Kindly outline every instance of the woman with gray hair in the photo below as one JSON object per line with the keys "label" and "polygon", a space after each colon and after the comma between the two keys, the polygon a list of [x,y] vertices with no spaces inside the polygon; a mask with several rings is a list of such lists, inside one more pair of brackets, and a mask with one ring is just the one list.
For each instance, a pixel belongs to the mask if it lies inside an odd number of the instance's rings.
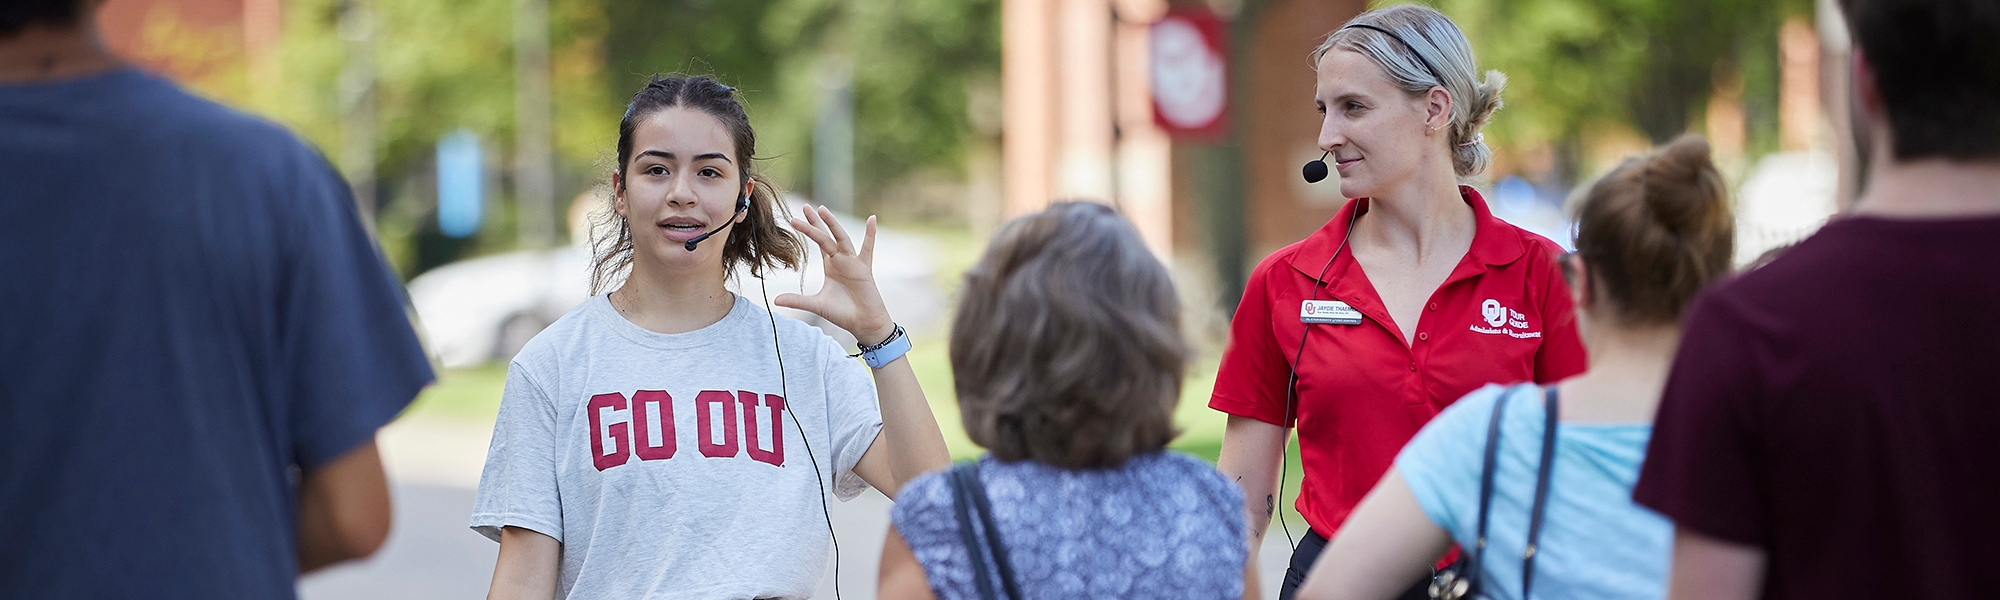
{"label": "woman with gray hair", "polygon": [[881,564],[880,598],[967,600],[1082,598],[1235,600],[1256,597],[1245,593],[1245,541],[1238,489],[1202,460],[1168,450],[1188,349],[1180,331],[1178,299],[1167,271],[1123,218],[1101,203],[1063,202],[1005,224],[967,276],[951,331],[950,357],[962,419],[968,436],[991,453],[976,461],[912,480],[897,498]]}
{"label": "woman with gray hair", "polygon": [[[1479,78],[1469,44],[1451,20],[1428,7],[1400,6],[1361,14],[1328,36],[1311,54],[1316,70],[1315,102],[1322,115],[1317,143],[1327,154],[1306,169],[1309,182],[1327,176],[1324,160],[1333,160],[1347,205],[1317,232],[1268,256],[1252,272],[1236,314],[1209,406],[1230,415],[1217,467],[1245,490],[1251,548],[1258,548],[1276,510],[1288,430],[1297,423],[1304,476],[1296,506],[1311,527],[1296,545],[1280,596],[1289,600],[1322,548],[1423,424],[1459,398],[1489,382],[1556,381],[1583,371],[1586,360],[1576,332],[1569,293],[1559,273],[1556,244],[1493,217],[1479,191],[1460,182],[1482,171],[1491,157],[1480,130],[1499,106],[1504,76],[1491,70]],[[1427,578],[1409,581],[1406,598],[1424,598]]]}

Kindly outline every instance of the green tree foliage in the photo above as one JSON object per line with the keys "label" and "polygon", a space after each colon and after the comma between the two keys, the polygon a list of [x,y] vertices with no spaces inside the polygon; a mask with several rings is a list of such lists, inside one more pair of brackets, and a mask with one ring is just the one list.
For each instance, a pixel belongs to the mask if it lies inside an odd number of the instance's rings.
{"label": "green tree foliage", "polygon": [[[853,65],[857,192],[864,208],[877,192],[916,172],[962,173],[966,144],[975,140],[967,122],[968,88],[997,89],[999,62],[998,0],[549,0],[554,133],[560,201],[608,179],[619,118],[626,100],[652,73],[709,73],[743,90],[766,162],[760,166],[788,188],[809,189],[811,136],[828,64]],[[417,261],[406,249],[432,229],[432,158],[436,140],[454,130],[469,128],[480,135],[499,183],[500,209],[469,253],[513,246],[508,179],[514,136],[514,0],[370,0],[375,78],[378,212],[384,243],[409,274],[462,251]],[[210,93],[270,116],[294,128],[336,159],[346,134],[341,76],[349,61],[348,42],[340,28],[342,0],[292,0],[286,4],[280,80],[213,87]]]}
{"label": "green tree foliage", "polygon": [[[492,152],[504,158],[511,146],[514,125],[513,0],[452,0],[406,1],[374,0],[371,39],[374,52],[379,178],[394,192],[399,181],[427,172],[434,143],[444,134],[464,127],[477,132]],[[297,0],[287,5],[283,93],[267,105],[252,106],[299,129],[331,154],[342,142],[344,109],[339,77],[348,60],[347,45],[339,26],[342,3],[338,0]],[[586,3],[556,1],[550,6],[557,154],[567,168],[596,160],[595,143],[605,136],[581,130],[601,128],[606,119],[596,115],[604,102],[599,85],[580,90],[576,84],[601,78],[602,15]]]}
{"label": "green tree foliage", "polygon": [[863,209],[879,209],[869,199],[901,179],[924,170],[961,174],[967,144],[974,134],[968,122],[968,89],[997,80],[999,67],[999,0],[773,0],[765,3],[730,0],[671,0],[608,2],[610,28],[605,44],[613,76],[605,79],[614,97],[625,98],[654,72],[708,73],[743,90],[760,137],[760,153],[773,159],[760,166],[790,188],[806,189],[811,181],[811,134],[826,88],[822,83],[843,65],[853,73],[857,201]]}
{"label": "green tree foliage", "polygon": [[1783,17],[1811,15],[1810,0],[1440,0],[1431,4],[1454,18],[1472,41],[1483,68],[1500,69],[1510,77],[1506,107],[1492,123],[1496,135],[1513,144],[1553,143],[1571,147],[1589,128],[1627,124],[1654,142],[1662,142],[1697,125],[1717,78],[1743,77],[1754,145],[1776,134],[1776,30]]}

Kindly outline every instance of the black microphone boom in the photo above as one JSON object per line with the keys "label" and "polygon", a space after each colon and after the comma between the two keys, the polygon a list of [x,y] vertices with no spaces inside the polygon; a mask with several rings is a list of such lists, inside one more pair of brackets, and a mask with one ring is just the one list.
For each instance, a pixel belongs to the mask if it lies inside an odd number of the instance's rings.
{"label": "black microphone boom", "polygon": [[1303,168],[1303,178],[1309,183],[1316,183],[1325,179],[1329,174],[1327,165],[1323,160],[1329,153],[1324,153],[1321,158],[1306,163]]}
{"label": "black microphone boom", "polygon": [[684,245],[685,250],[692,252],[696,250],[698,244],[724,229],[730,224],[726,220],[724,224],[687,241]]}
{"label": "black microphone boom", "polygon": [[[684,245],[685,250],[691,252],[695,251],[699,243],[709,238],[728,226],[730,224],[727,220],[722,224],[715,228],[687,241]],[[739,197],[736,204],[735,209],[731,216],[732,220],[738,215],[746,211],[749,205],[749,197],[745,195]]]}

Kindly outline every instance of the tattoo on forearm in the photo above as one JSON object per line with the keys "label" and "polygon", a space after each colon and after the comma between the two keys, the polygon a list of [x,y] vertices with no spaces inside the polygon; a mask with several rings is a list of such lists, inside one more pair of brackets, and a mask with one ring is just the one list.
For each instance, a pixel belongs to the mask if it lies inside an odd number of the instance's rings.
{"label": "tattoo on forearm", "polygon": [[1273,495],[1267,494],[1265,498],[1265,508],[1263,518],[1258,518],[1252,517],[1249,524],[1253,539],[1261,539],[1270,524],[1275,504]]}

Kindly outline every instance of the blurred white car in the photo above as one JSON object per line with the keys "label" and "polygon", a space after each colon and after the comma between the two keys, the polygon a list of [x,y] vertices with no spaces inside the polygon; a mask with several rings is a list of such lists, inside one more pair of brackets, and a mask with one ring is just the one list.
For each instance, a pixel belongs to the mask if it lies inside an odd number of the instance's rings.
{"label": "blurred white car", "polygon": [[[446,367],[461,367],[510,359],[531,337],[589,297],[590,250],[586,245],[576,244],[556,249],[520,251],[465,260],[438,267],[413,279],[407,286],[430,352]],[[878,227],[874,269],[878,286],[891,313],[912,334],[929,329],[943,308],[943,296],[936,286],[932,242],[922,237]],[[769,296],[819,290],[824,279],[818,248],[807,239],[807,261],[800,270],[768,272],[765,283]],[[731,290],[760,305],[766,304],[758,280],[740,267],[727,284]],[[774,312],[818,326],[843,343],[852,345],[852,337],[812,314],[780,307]],[[836,217],[857,237],[865,221],[846,215]],[[791,203],[794,215],[803,210],[803,204]]]}

